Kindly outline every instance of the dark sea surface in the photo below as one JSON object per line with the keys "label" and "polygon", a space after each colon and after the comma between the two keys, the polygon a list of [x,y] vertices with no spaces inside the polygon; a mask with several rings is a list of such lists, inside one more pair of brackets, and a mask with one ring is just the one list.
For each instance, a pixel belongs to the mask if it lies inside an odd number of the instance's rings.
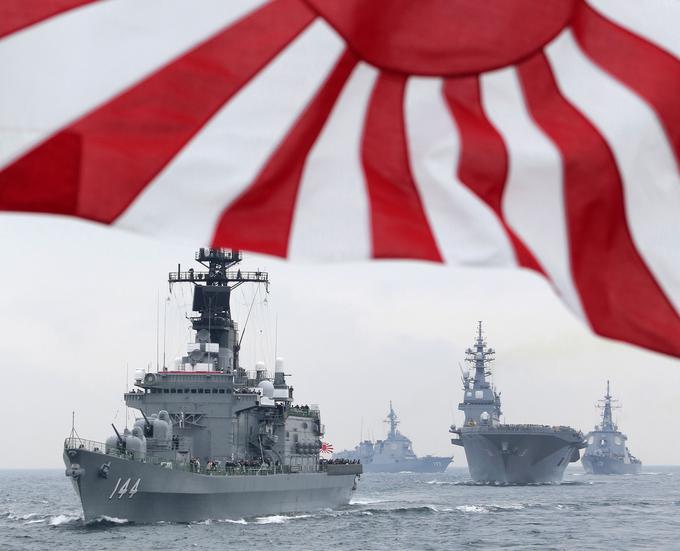
{"label": "dark sea surface", "polygon": [[530,486],[488,486],[471,484],[466,468],[456,468],[446,474],[364,474],[350,505],[341,509],[301,514],[229,520],[216,519],[200,523],[135,525],[120,519],[104,520],[88,525],[83,524],[78,500],[63,470],[0,471],[0,550],[100,549],[105,550],[150,549],[169,550],[192,549],[259,550],[447,550],[460,548],[481,549],[680,549],[680,467],[646,467],[639,476],[593,476],[584,474],[580,467],[569,468],[562,484]]}

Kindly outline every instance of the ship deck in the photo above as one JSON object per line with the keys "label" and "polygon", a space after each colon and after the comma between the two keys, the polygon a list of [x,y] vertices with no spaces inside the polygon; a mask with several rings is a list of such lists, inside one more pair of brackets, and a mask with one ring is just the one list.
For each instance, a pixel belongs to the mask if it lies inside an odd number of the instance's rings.
{"label": "ship deck", "polygon": [[144,464],[152,465],[168,469],[212,476],[250,476],[255,475],[260,476],[303,473],[326,473],[330,475],[341,474],[362,474],[361,464],[338,464],[319,462],[315,468],[311,469],[301,465],[260,465],[256,466],[240,465],[226,465],[220,464],[210,468],[206,465],[196,466],[184,461],[173,460],[147,455],[136,457],[132,453],[118,449],[106,449],[106,444],[76,437],[65,438],[64,445],[64,451],[75,450],[86,451]]}

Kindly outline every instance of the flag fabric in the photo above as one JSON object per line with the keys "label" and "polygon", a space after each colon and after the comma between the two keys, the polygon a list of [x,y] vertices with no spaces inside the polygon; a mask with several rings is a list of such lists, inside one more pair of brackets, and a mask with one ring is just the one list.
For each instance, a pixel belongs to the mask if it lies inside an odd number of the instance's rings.
{"label": "flag fabric", "polygon": [[70,215],[162,237],[250,250],[294,259],[339,260],[407,258],[470,266],[518,266],[544,274],[570,309],[599,334],[680,357],[680,49],[680,2],[624,0],[370,0],[204,0],[198,3],[175,0],[5,0],[0,7],[0,210],[44,212]]}
{"label": "flag fabric", "polygon": [[333,453],[334,450],[333,445],[326,442],[322,442],[321,446],[320,451],[323,454],[329,454]]}

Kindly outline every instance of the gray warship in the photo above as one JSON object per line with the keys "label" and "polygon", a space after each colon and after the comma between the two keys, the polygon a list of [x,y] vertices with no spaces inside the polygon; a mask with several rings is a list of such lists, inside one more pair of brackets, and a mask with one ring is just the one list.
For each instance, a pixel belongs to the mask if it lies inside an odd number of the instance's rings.
{"label": "gray warship", "polygon": [[482,322],[479,322],[475,347],[466,349],[466,361],[474,367],[474,376],[468,371],[463,372],[464,401],[457,406],[466,416],[462,427],[451,426],[450,432],[455,435],[451,443],[464,448],[471,477],[475,482],[520,484],[560,482],[568,463],[579,461],[580,449],[586,446],[582,433],[570,427],[526,424],[504,424],[500,422],[501,410],[501,396],[487,380],[490,364],[494,359],[495,351],[487,346],[482,331]]}
{"label": "gray warship", "polygon": [[244,282],[269,286],[268,273],[236,270],[242,253],[225,249],[201,248],[194,258],[206,269],[170,272],[169,284],[188,283],[193,286],[193,314],[190,318],[196,340],[188,345],[187,355],[177,360],[175,367],[154,372],[136,371],[135,389],[124,394],[125,404],[140,413],[131,430],[120,431],[113,425],[115,434],[102,443],[81,439],[74,430],[65,441],[63,456],[67,473],[81,501],[85,522],[106,516],[142,523],[161,521],[185,522],[209,519],[231,519],[338,507],[348,503],[362,469],[360,464],[319,459],[323,429],[318,408],[293,405],[293,388],[287,384],[281,358],[276,360],[274,380],[269,379],[263,363],[258,363],[254,372],[248,372],[239,365],[240,338],[237,323],[231,318],[230,293]]}
{"label": "gray warship", "polygon": [[363,467],[364,472],[373,472],[388,473],[405,472],[428,473],[443,472],[452,461],[452,457],[431,456],[417,457],[412,448],[411,440],[399,432],[397,428],[399,421],[390,401],[390,410],[386,420],[389,426],[388,436],[383,440],[364,440],[352,450],[347,450],[336,453],[333,457],[353,461],[360,461]]}
{"label": "gray warship", "polygon": [[593,431],[587,434],[587,446],[581,463],[588,474],[640,474],[642,464],[640,460],[631,454],[626,445],[627,436],[620,432],[612,417],[612,410],[615,406],[610,393],[609,381],[607,381],[607,390],[604,399],[600,401],[599,406],[602,410],[602,420],[600,425],[596,425]]}

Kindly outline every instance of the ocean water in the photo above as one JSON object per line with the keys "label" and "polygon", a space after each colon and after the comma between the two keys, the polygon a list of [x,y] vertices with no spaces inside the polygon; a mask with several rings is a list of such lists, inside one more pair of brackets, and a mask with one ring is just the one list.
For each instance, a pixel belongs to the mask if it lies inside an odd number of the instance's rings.
{"label": "ocean water", "polygon": [[214,519],[200,523],[135,525],[121,519],[104,519],[88,525],[83,524],[78,500],[62,470],[0,471],[0,547],[1,551],[18,550],[92,549],[102,550],[154,549],[163,550],[208,549],[243,550],[386,550],[517,549],[680,549],[680,467],[646,467],[642,474],[633,476],[593,476],[584,474],[580,467],[570,467],[562,484],[527,486],[493,486],[472,484],[465,468],[456,468],[444,474],[364,474],[349,506],[337,510],[230,520]]}

